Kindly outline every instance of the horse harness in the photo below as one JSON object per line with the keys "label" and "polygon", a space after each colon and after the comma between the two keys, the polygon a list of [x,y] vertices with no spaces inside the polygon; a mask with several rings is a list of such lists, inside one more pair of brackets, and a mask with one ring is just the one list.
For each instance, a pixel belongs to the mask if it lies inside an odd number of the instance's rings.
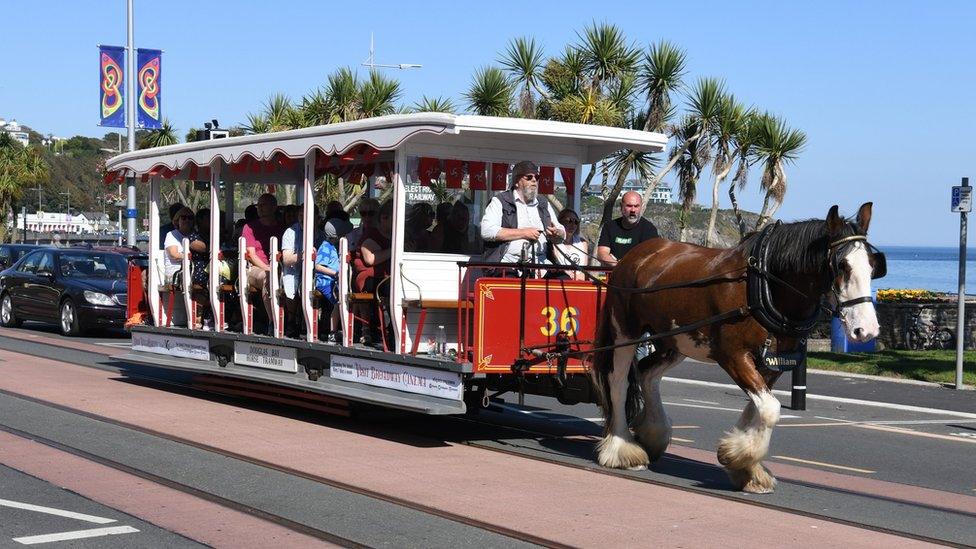
{"label": "horse harness", "polygon": [[[871,295],[863,296],[840,302],[835,284],[831,289],[837,303],[836,308],[830,308],[822,301],[810,317],[798,320],[790,319],[776,308],[772,300],[771,282],[779,284],[806,298],[811,297],[767,270],[770,236],[780,225],[779,221],[764,228],[753,244],[746,268],[747,305],[674,329],[619,343],[583,351],[562,350],[559,354],[564,356],[585,354],[643,343],[692,331],[708,325],[752,315],[770,334],[756,354],[760,364],[769,370],[779,372],[789,371],[805,363],[806,357],[806,338],[816,325],[823,310],[840,315],[845,308],[872,301]],[[857,242],[863,242],[871,257],[873,265],[872,280],[886,275],[886,259],[883,253],[868,242],[866,235],[852,235],[835,240],[828,245],[828,262],[832,278],[836,278],[840,268],[840,259],[847,248]],[[735,280],[727,277],[728,273],[688,282],[647,288],[627,288],[614,286],[583,272],[593,282],[611,289],[632,293],[650,293],[667,289],[693,286],[711,282]],[[794,351],[770,353],[773,337],[796,338],[799,346]]]}

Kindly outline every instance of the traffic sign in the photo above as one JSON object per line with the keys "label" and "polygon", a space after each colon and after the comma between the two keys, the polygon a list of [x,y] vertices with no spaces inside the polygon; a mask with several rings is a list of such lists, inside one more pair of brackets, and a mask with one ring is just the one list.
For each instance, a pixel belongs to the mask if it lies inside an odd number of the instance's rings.
{"label": "traffic sign", "polygon": [[972,186],[952,186],[951,203],[951,213],[969,213],[972,209]]}

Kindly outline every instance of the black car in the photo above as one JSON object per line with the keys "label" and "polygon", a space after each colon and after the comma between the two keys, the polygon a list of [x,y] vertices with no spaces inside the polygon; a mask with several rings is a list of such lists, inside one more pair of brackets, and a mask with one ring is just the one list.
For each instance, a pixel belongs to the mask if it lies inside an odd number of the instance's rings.
{"label": "black car", "polygon": [[117,252],[79,248],[42,248],[28,253],[13,265],[0,273],[0,324],[7,327],[19,326],[25,319],[56,323],[64,335],[79,335],[88,329],[100,327],[123,327],[126,319],[128,262],[126,255]]}
{"label": "black car", "polygon": [[0,244],[0,270],[7,268],[14,264],[18,259],[28,252],[40,248],[40,245],[22,244]]}

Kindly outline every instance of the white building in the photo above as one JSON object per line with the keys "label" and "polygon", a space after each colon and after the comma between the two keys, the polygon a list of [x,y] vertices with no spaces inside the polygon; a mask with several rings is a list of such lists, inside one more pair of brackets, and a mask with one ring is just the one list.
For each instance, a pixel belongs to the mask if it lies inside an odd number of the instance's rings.
{"label": "white building", "polygon": [[[89,212],[73,215],[69,215],[65,213],[39,212],[37,214],[26,214],[26,226],[28,231],[45,233],[50,232],[57,232],[69,234],[95,234],[110,229],[112,224],[107,215],[95,212]],[[23,216],[17,215],[18,227],[24,227],[25,221]]]}
{"label": "white building", "polygon": [[7,133],[14,139],[19,142],[25,147],[27,147],[29,143],[29,134],[14,120],[7,121],[4,119],[0,118],[0,132]]}
{"label": "white building", "polygon": [[[654,204],[667,204],[672,202],[672,191],[670,185],[662,181],[655,187],[650,196],[649,203]],[[639,193],[643,193],[646,183],[641,180],[627,180],[622,188],[622,192],[634,191]]]}

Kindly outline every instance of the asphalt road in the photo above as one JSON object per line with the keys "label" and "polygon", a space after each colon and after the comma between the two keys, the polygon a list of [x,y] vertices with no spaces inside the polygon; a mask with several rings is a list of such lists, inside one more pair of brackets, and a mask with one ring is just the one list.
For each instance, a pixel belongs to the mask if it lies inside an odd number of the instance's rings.
{"label": "asphalt road", "polygon": [[[647,471],[631,473],[635,479],[679,487],[868,526],[966,545],[976,544],[976,515],[957,507],[951,495],[975,497],[976,392],[855,377],[809,373],[807,410],[795,411],[783,406],[781,421],[774,432],[768,462],[786,471],[775,494],[757,497],[733,491],[719,468],[703,463],[713,452],[722,433],[733,425],[746,400],[718,367],[688,362],[672,370],[661,387],[666,407],[675,427],[672,447],[667,456]],[[505,395],[477,416],[462,418],[431,418],[378,410],[352,421],[392,432],[401,431],[544,459],[555,459],[574,466],[593,468],[593,438],[602,431],[599,410],[593,405],[562,406],[552,399],[527,396],[525,406],[516,406],[514,395]],[[0,348],[104,368],[114,368],[103,356],[1,337]],[[125,335],[103,334],[83,341],[106,347],[107,354],[127,347]],[[268,404],[269,411],[314,421],[314,415]],[[61,339],[52,330],[30,326],[23,331]],[[179,376],[158,371],[148,373],[176,381]],[[811,471],[834,481],[811,480]],[[788,394],[779,394],[781,402],[789,404]],[[912,487],[918,489],[918,498],[910,496]],[[788,389],[788,377],[778,384]]]}

